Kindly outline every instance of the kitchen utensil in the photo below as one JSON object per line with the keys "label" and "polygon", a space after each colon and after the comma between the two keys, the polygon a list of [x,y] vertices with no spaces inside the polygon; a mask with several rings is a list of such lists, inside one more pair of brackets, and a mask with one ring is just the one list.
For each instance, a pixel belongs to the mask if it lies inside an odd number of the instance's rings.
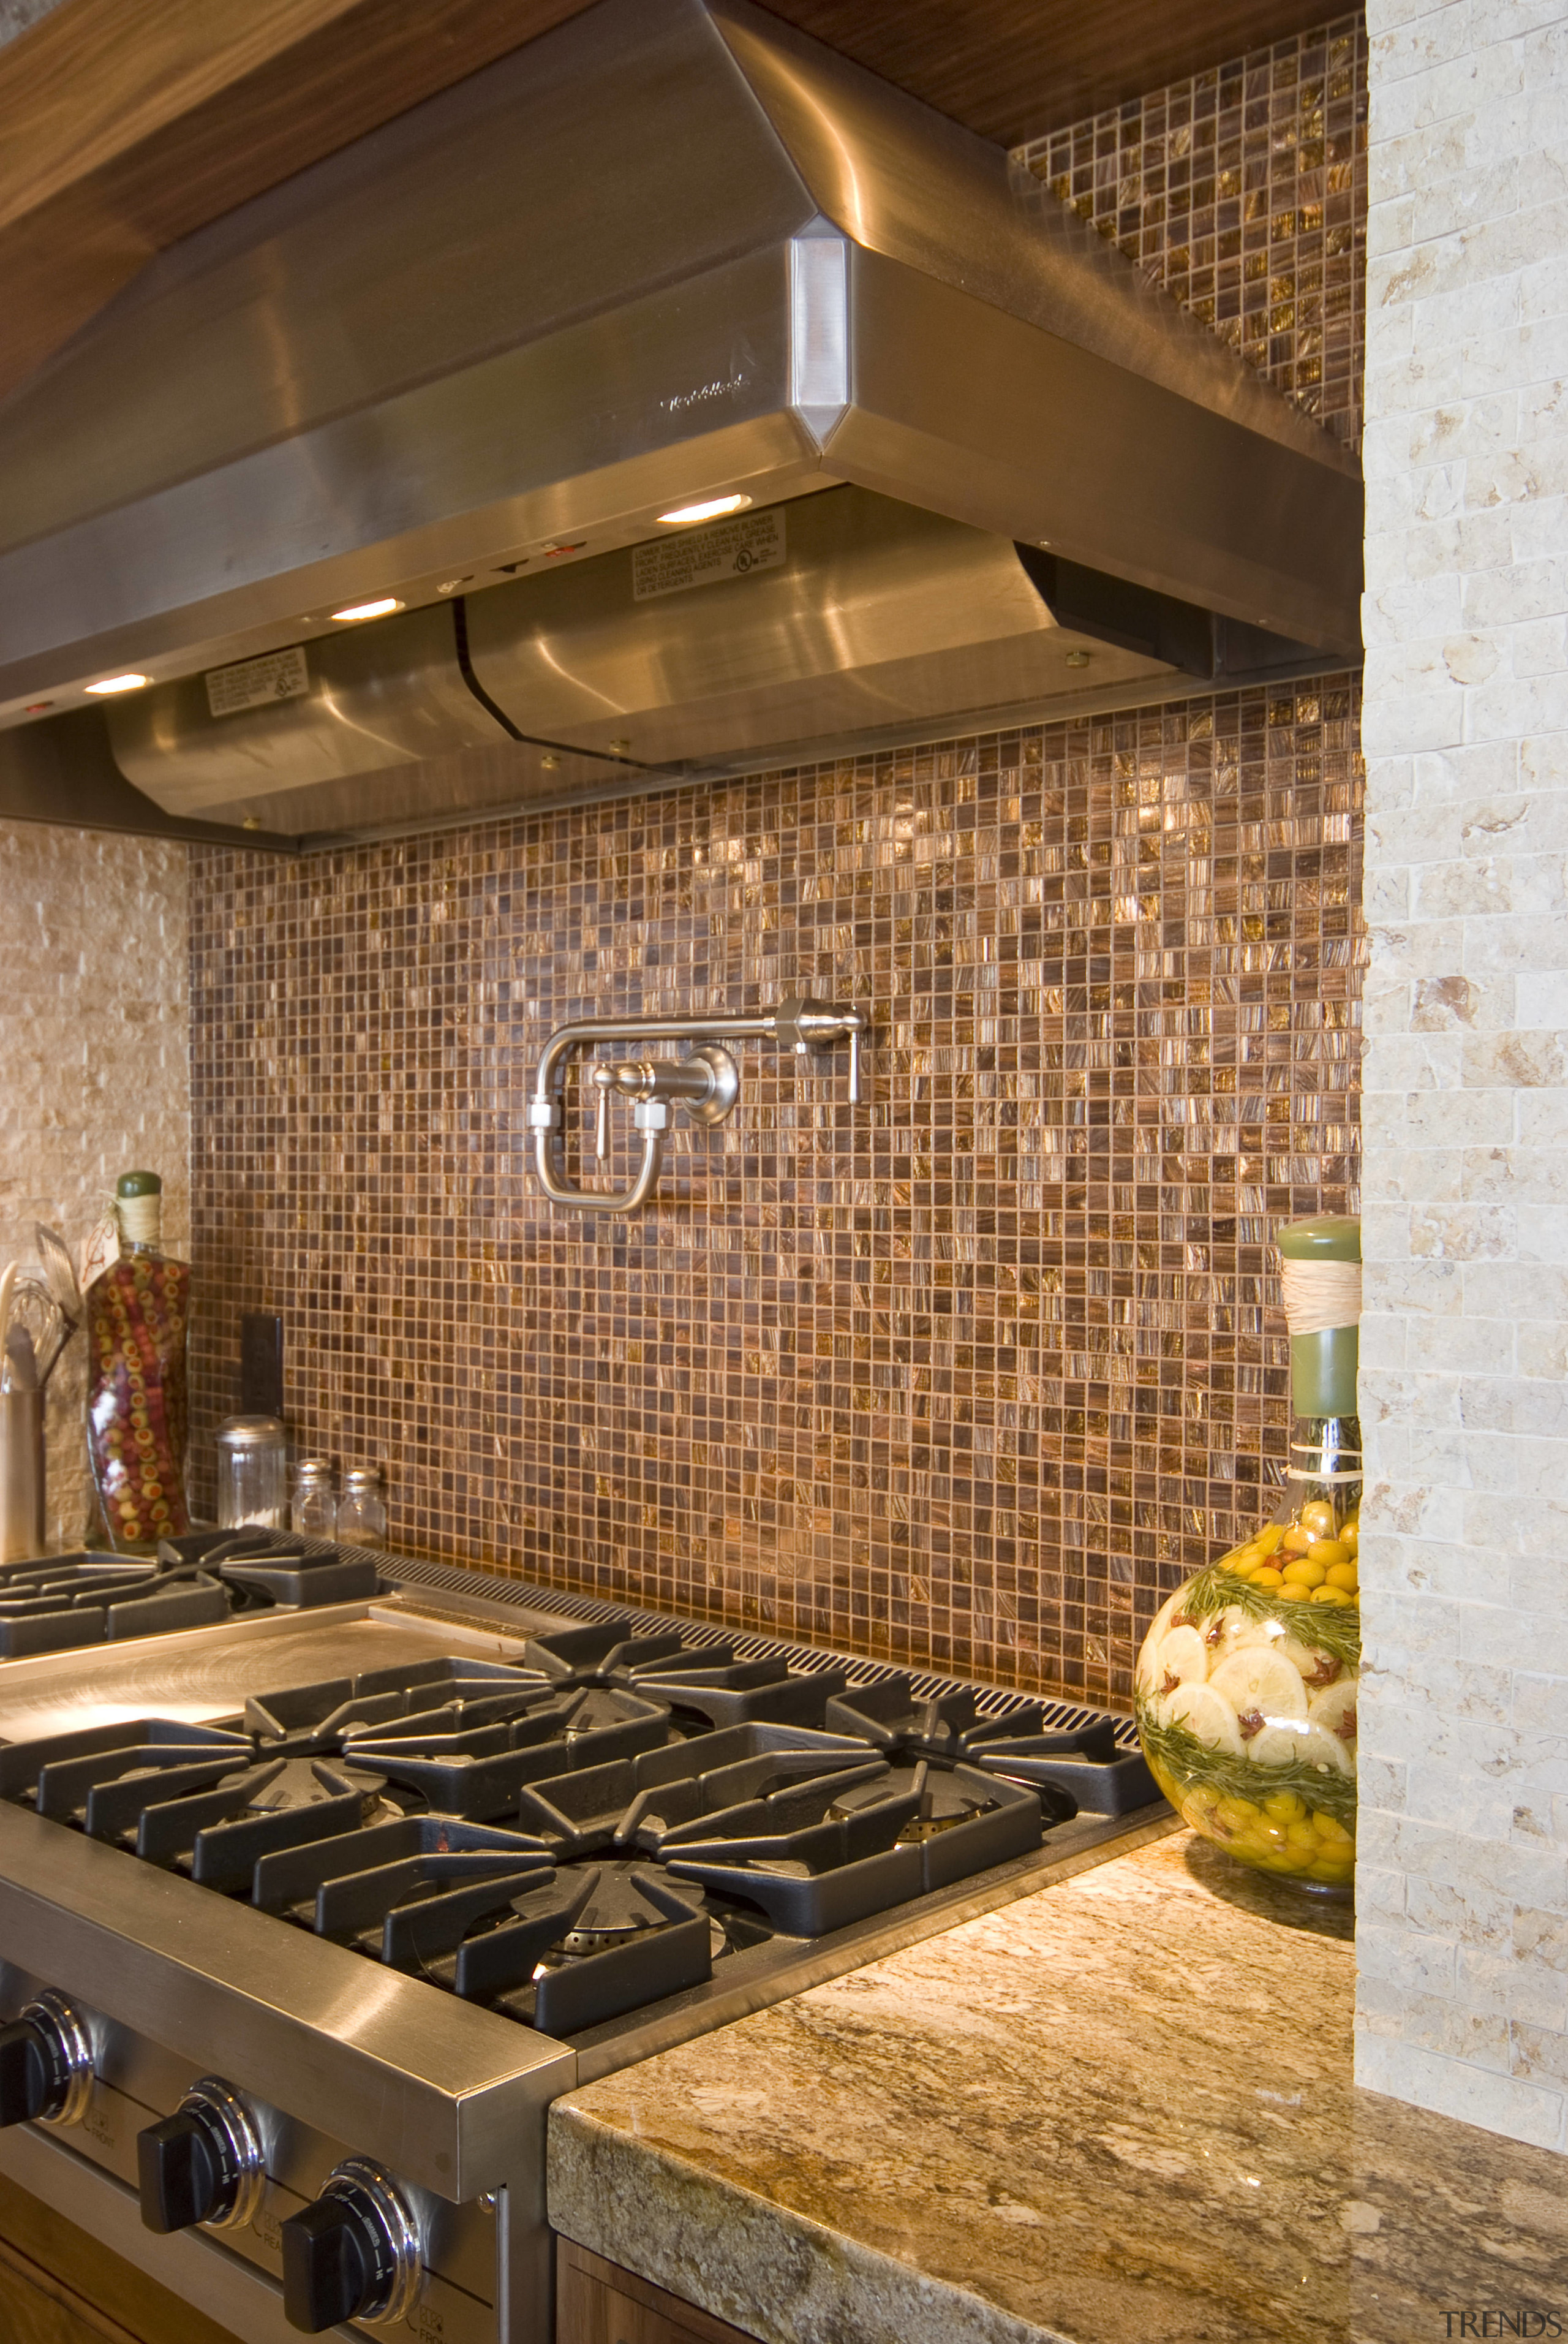
{"label": "kitchen utensil", "polygon": [[[11,1381],[25,1381],[22,1360],[26,1359],[37,1389],[44,1389],[72,1332],[72,1325],[39,1278],[20,1271],[13,1288],[5,1347],[7,1357],[18,1362]],[[23,1338],[20,1346],[13,1339]]]}
{"label": "kitchen utensil", "polygon": [[33,1339],[25,1326],[14,1319],[5,1334],[5,1381],[6,1389],[28,1391],[41,1389],[41,1381]]}
{"label": "kitchen utensil", "polygon": [[69,1248],[57,1231],[41,1222],[34,1224],[34,1234],[48,1292],[64,1317],[75,1327],[79,1324],[83,1314],[83,1300]]}
{"label": "kitchen utensil", "polygon": [[45,1541],[44,1399],[40,1389],[10,1389],[0,1392],[0,1564],[41,1554]]}

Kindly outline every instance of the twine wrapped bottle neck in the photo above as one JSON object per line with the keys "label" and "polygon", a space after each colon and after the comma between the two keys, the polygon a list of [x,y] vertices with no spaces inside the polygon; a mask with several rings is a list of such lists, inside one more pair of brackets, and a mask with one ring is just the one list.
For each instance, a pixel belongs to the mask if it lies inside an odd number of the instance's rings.
{"label": "twine wrapped bottle neck", "polygon": [[161,1239],[161,1194],[151,1193],[116,1197],[116,1206],[122,1242],[133,1249],[157,1249]]}
{"label": "twine wrapped bottle neck", "polygon": [[1282,1257],[1283,1302],[1288,1328],[1292,1338],[1358,1327],[1362,1308],[1362,1273],[1361,1263],[1329,1259],[1300,1259]]}

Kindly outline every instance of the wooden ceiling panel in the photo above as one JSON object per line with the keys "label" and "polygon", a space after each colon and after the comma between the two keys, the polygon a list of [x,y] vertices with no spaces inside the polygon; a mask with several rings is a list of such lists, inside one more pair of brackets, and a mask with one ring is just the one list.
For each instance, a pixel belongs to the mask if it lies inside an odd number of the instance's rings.
{"label": "wooden ceiling panel", "polygon": [[863,0],[768,0],[775,13],[990,139],[1011,146],[1327,21],[1341,12],[1320,0],[901,0],[897,7],[868,7]]}

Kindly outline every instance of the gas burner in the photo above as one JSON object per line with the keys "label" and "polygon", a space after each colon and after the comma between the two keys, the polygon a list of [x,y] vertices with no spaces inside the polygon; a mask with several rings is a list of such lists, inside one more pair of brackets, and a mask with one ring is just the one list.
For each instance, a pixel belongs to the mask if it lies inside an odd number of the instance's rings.
{"label": "gas burner", "polygon": [[562,1684],[584,1685],[619,1682],[656,1662],[689,1658],[694,1665],[726,1665],[735,1659],[735,1646],[727,1640],[674,1631],[638,1635],[627,1633],[628,1623],[613,1622],[552,1632],[528,1641],[524,1652],[525,1664]]}
{"label": "gas burner", "polygon": [[1157,1800],[1158,1791],[1131,1735],[1124,1747],[1116,1721],[1108,1717],[1075,1723],[1067,1731],[1050,1732],[1051,1721],[1074,1714],[1057,1704],[1024,1701],[983,1714],[977,1688],[958,1686],[930,1695],[917,1693],[915,1679],[901,1674],[849,1688],[828,1702],[824,1720],[829,1730],[859,1736],[895,1758],[959,1761],[1034,1787],[1051,1823],[1070,1821],[1081,1810],[1116,1816]]}
{"label": "gas burner", "polygon": [[159,1561],[173,1566],[196,1566],[225,1581],[231,1591],[231,1608],[242,1610],[276,1604],[300,1610],[365,1599],[381,1591],[380,1571],[373,1558],[253,1524],[228,1531],[194,1532],[159,1542]]}
{"label": "gas burner", "polygon": [[[560,1630],[498,1662],[453,1654],[251,1694],[240,1717],[213,1728],[152,1717],[0,1749],[0,1797],[22,1801],[66,1826],[520,2023],[570,2038],[703,1984],[721,1963],[746,1977],[771,1941],[814,1940],[1030,1854],[1075,1801],[1108,1814],[1138,1799],[1142,1762],[1122,1748],[1113,1722],[925,1681],[799,1665],[799,1656],[683,1630],[645,1635],[628,1620]],[[205,1535],[167,1554],[156,1585],[196,1585],[238,1601],[230,1571],[315,1569],[279,1539],[256,1556]],[[91,1602],[125,1585],[126,1563],[91,1558]],[[0,1609],[35,1600],[0,1575]]]}
{"label": "gas burner", "polygon": [[729,1939],[704,1906],[702,1894],[652,1866],[615,1861],[558,1870],[549,1886],[530,1889],[513,1901],[513,1923],[468,1941],[455,1965],[453,1985],[554,2036],[569,2036],[709,1979],[715,1955],[728,1950]]}
{"label": "gas burner", "polygon": [[1041,1843],[1041,1805],[1033,1793],[964,1767],[940,1771],[925,1759],[897,1769],[877,1759],[853,1773],[829,1775],[665,1835],[660,1856],[674,1876],[700,1882],[714,1894],[759,1906],[779,1929],[813,1938],[920,1894],[1030,1852]]}
{"label": "gas burner", "polygon": [[[900,1829],[899,1845],[920,1844],[994,1809],[998,1802],[989,1785],[961,1779],[960,1769],[938,1769],[929,1764],[893,1770],[886,1781],[902,1790],[919,1786],[919,1805]],[[870,1786],[853,1786],[837,1798],[827,1813],[831,1820],[846,1820],[857,1814],[871,1796]]]}
{"label": "gas burner", "polygon": [[609,1688],[567,1688],[558,1699],[537,1695],[516,1715],[498,1717],[494,1723],[447,1731],[455,1717],[466,1718],[490,1706],[483,1702],[410,1718],[391,1730],[380,1727],[352,1734],[344,1745],[348,1755],[381,1772],[397,1789],[435,1811],[490,1822],[517,1812],[527,1784],[569,1769],[589,1770],[664,1747],[671,1740],[671,1714],[663,1705]]}
{"label": "gas burner", "polygon": [[246,1813],[257,1816],[301,1812],[338,1801],[347,1793],[357,1794],[359,1803],[358,1824],[363,1827],[402,1819],[402,1810],[385,1798],[386,1778],[337,1759],[329,1761],[295,1757],[274,1760],[255,1770],[255,1784],[246,1803]]}
{"label": "gas burner", "polygon": [[770,1654],[742,1660],[733,1640],[683,1632],[627,1636],[624,1623],[610,1622],[532,1638],[525,1648],[526,1663],[567,1683],[623,1686],[666,1702],[672,1709],[677,1731],[690,1734],[749,1722],[786,1723],[820,1728],[826,1701],[848,1684],[848,1672],[835,1668],[795,1672],[783,1658]]}
{"label": "gas burner", "polygon": [[0,1568],[0,1659],[33,1656],[98,1643],[221,1624],[236,1613],[270,1608],[305,1609],[374,1596],[382,1585],[375,1561],[256,1528],[232,1532],[202,1532],[162,1541],[154,1558],[88,1551],[18,1561]]}
{"label": "gas burner", "polygon": [[337,1748],[347,1735],[357,1732],[394,1733],[406,1719],[416,1722],[405,1730],[425,1735],[448,1733],[517,1716],[553,1698],[549,1682],[532,1672],[502,1664],[454,1656],[263,1693],[246,1700],[244,1723],[261,1747],[288,1750],[299,1754]]}
{"label": "gas burner", "polygon": [[0,1658],[19,1658],[95,1643],[214,1624],[227,1618],[233,1606],[223,1587],[194,1567],[170,1571],[151,1561],[85,1551],[42,1560],[12,1563],[0,1570]]}
{"label": "gas burner", "polygon": [[[569,1959],[589,1955],[631,1942],[648,1931],[667,1926],[670,1917],[667,1905],[656,1901],[657,1876],[637,1863],[621,1860],[600,1863],[582,1876],[588,1882],[587,1892],[577,1905],[571,1925],[545,1959],[546,1967],[558,1967]],[[681,1899],[689,1906],[700,1901],[700,1897]]]}

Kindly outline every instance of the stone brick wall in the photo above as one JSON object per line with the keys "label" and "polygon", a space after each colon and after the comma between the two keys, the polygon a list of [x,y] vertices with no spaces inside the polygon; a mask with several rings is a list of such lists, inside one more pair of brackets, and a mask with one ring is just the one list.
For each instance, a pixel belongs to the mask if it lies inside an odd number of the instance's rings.
{"label": "stone brick wall", "polygon": [[1370,1662],[1362,1726],[1359,2077],[1365,2084],[1533,2142],[1568,2149],[1568,908],[1563,898],[1568,815],[1568,11],[1558,2],[1372,0],[1368,374],[1367,910],[1375,938],[1367,996],[1363,1411],[1370,1453],[1362,1592]]}
{"label": "stone brick wall", "polygon": [[[29,824],[0,825],[0,1262],[31,1250],[31,1224],[40,1218],[60,1228],[75,1250],[100,1213],[116,1175],[135,1164],[159,1169],[166,1178],[166,1234],[173,1250],[183,1250],[188,1233],[187,851],[183,845]],[[49,1521],[52,1542],[65,1548],[80,1541],[86,1503],[82,1340],[77,1339],[51,1383],[47,1433]]]}

